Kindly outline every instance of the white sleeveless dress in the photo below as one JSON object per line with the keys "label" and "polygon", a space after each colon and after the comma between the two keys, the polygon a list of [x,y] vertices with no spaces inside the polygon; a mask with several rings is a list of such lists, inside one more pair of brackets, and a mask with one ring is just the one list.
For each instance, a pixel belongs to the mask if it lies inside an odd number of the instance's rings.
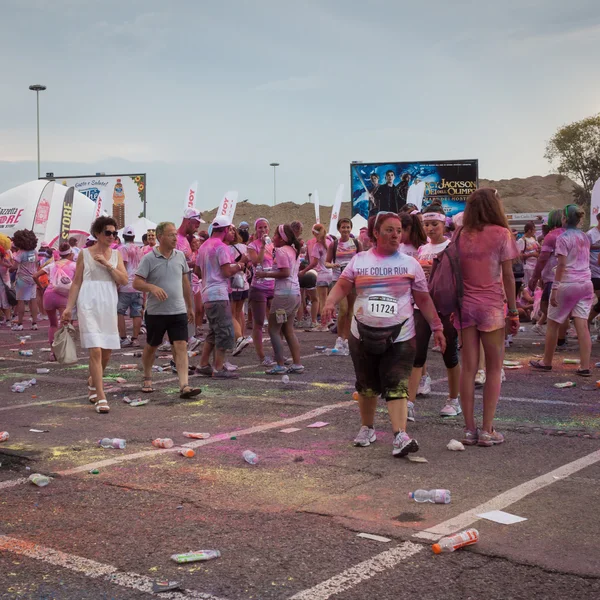
{"label": "white sleeveless dress", "polygon": [[[118,329],[117,309],[118,299],[117,286],[107,269],[95,261],[87,248],[82,250],[84,265],[83,280],[77,300],[77,310],[80,334],[81,346],[85,348],[120,349],[120,343]],[[117,268],[118,262],[118,252],[112,249],[109,262],[113,268]]]}

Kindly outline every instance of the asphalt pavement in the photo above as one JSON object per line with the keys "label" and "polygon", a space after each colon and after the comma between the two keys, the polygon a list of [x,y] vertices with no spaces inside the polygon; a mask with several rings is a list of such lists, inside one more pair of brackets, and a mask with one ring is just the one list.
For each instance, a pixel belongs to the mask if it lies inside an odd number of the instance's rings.
{"label": "asphalt pavement", "polygon": [[[47,321],[34,333],[26,320],[25,332],[0,331],[0,431],[9,431],[10,439],[0,444],[0,599],[131,599],[144,598],[244,600],[254,599],[343,600],[414,598],[476,599],[551,598],[589,599],[600,597],[600,522],[598,518],[600,465],[600,368],[591,379],[581,379],[564,359],[577,358],[577,341],[570,340],[568,351],[556,355],[553,373],[532,373],[527,360],[543,350],[543,340],[525,327],[505,356],[523,367],[506,371],[495,427],[506,435],[506,444],[490,448],[471,447],[462,452],[448,451],[448,441],[461,438],[462,419],[438,416],[448,390],[441,355],[430,351],[428,367],[433,381],[432,393],[416,400],[417,419],[408,431],[419,440],[421,463],[391,457],[392,434],[383,401],[376,415],[377,442],[364,449],[351,445],[360,425],[350,356],[326,356],[314,347],[334,345],[334,334],[299,332],[305,374],[291,375],[289,384],[259,368],[252,345],[230,361],[239,366],[240,379],[224,381],[193,377],[204,392],[194,400],[179,400],[177,378],[169,370],[154,374],[155,393],[140,394],[141,371],[119,369],[122,364],[141,362],[130,348],[115,352],[107,373],[111,413],[99,416],[87,399],[85,352],[77,365],[63,366],[48,361]],[[452,554],[434,555],[430,547],[441,535],[476,527],[481,541]],[[451,504],[416,504],[407,494],[419,488],[452,490]],[[170,555],[204,549],[220,550],[222,556],[211,561],[176,564]],[[496,509],[527,519],[511,525],[495,523],[477,515]],[[120,437],[128,441],[124,451],[97,446],[101,437]],[[40,489],[26,480],[33,472],[52,476],[51,484]],[[154,438],[172,437],[176,447],[159,451],[150,444]],[[176,590],[155,594],[152,586],[163,579],[178,583]],[[11,384],[35,377],[38,383],[21,393],[11,392]],[[257,465],[246,464],[241,455],[248,448],[260,457]],[[151,399],[147,406],[131,407],[122,397]],[[209,439],[195,440],[182,436],[184,431],[209,433]],[[196,450],[193,459],[178,454],[183,444]],[[554,383],[575,381],[575,388],[556,389]],[[383,537],[387,542],[359,537],[360,532]],[[156,364],[167,365],[168,355],[161,352]],[[594,344],[594,362],[600,359],[600,345]],[[33,350],[32,357],[18,355],[21,349]],[[323,427],[306,427],[321,420]]]}

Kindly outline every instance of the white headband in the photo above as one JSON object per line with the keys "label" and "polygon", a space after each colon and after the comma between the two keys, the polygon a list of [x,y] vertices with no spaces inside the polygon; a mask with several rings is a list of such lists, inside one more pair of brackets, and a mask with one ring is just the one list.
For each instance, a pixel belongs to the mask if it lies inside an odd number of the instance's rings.
{"label": "white headband", "polygon": [[431,212],[429,213],[424,213],[423,216],[423,221],[436,221],[445,222],[445,215],[440,214],[440,213]]}

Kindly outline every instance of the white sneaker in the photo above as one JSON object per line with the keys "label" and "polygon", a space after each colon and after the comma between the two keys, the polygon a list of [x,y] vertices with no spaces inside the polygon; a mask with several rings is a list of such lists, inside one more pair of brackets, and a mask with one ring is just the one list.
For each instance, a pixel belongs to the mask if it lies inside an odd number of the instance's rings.
{"label": "white sneaker", "polygon": [[228,362],[225,362],[223,366],[223,370],[228,371],[234,371],[238,370],[239,367],[238,366]]}
{"label": "white sneaker", "polygon": [[440,416],[445,417],[456,417],[462,413],[462,409],[460,403],[458,399],[448,399],[446,403],[440,411]]}
{"label": "white sneaker", "polygon": [[12,331],[23,331],[23,325],[16,324],[12,326]]}
{"label": "white sneaker", "polygon": [[393,443],[393,450],[392,452],[393,456],[397,456],[401,457],[405,456],[409,453],[413,453],[419,451],[419,446],[417,441],[413,439],[404,431],[400,431],[395,437]]}
{"label": "white sneaker", "polygon": [[128,335],[127,337],[122,340],[121,340],[120,344],[121,348],[126,348],[132,346],[132,341],[130,337]]}
{"label": "white sneaker", "polygon": [[486,374],[485,370],[481,369],[477,371],[474,382],[476,387],[480,387],[484,385],[486,381]]}
{"label": "white sneaker", "polygon": [[505,370],[503,369],[501,369],[501,383],[505,382],[506,380]]}
{"label": "white sneaker", "polygon": [[545,337],[546,334],[544,326],[536,323],[532,328],[532,332],[533,332],[541,336]]}
{"label": "white sneaker", "polygon": [[31,327],[31,330],[38,330],[38,326],[37,323],[33,323]]}
{"label": "white sneaker", "polygon": [[276,363],[273,359],[272,357],[267,356],[266,355],[264,359],[261,363],[261,366],[267,367],[271,367],[275,365]]}
{"label": "white sneaker", "polygon": [[429,375],[421,377],[417,393],[417,396],[422,395],[427,395],[431,393],[431,379]]}
{"label": "white sneaker", "polygon": [[188,351],[191,352],[195,351],[197,348],[201,343],[201,341],[194,336],[193,336],[189,338],[188,343]]}
{"label": "white sneaker", "polygon": [[172,351],[172,346],[169,342],[165,342],[158,347],[158,350],[164,352],[168,352]]}
{"label": "white sneaker", "polygon": [[414,403],[408,400],[407,405],[408,410],[407,415],[407,420],[411,422],[415,422],[415,418]]}
{"label": "white sneaker", "polygon": [[375,430],[366,426],[361,426],[357,436],[354,440],[354,446],[367,447],[372,443],[376,441],[376,437]]}
{"label": "white sneaker", "polygon": [[237,339],[236,345],[232,353],[232,356],[236,356],[240,354],[246,346],[247,347],[251,342],[251,337],[244,337],[242,336]]}

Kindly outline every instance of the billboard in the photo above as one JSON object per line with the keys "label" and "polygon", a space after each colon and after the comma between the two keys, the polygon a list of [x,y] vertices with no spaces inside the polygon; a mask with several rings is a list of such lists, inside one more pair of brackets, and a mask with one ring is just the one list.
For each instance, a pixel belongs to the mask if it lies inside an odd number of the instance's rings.
{"label": "billboard", "polygon": [[466,199],[478,186],[478,159],[473,159],[459,160],[370,163],[354,162],[350,165],[351,175],[351,189],[352,215],[359,214],[366,218],[371,214],[375,214],[381,210],[390,210],[397,212],[406,202],[411,202],[421,208],[431,203],[434,198],[439,199],[447,215],[451,216],[463,211]]}
{"label": "billboard", "polygon": [[53,180],[66,187],[74,187],[76,191],[86,196],[96,204],[102,192],[103,204],[101,209],[117,220],[118,230],[136,220],[141,215],[146,217],[146,173],[135,173],[133,174],[118,174],[86,176],[58,176],[43,178]]}

